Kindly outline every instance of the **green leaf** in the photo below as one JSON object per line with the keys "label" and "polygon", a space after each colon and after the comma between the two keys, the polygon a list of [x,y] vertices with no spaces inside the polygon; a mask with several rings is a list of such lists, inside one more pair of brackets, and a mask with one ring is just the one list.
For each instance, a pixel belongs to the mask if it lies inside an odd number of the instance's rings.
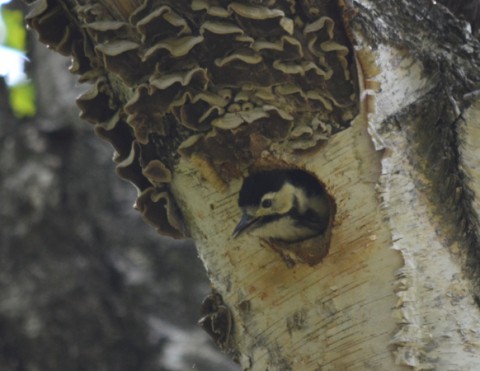
{"label": "green leaf", "polygon": [[26,28],[24,24],[24,15],[20,10],[2,9],[2,16],[7,30],[6,37],[4,45],[9,46],[18,50],[22,51],[26,51]]}
{"label": "green leaf", "polygon": [[35,97],[35,91],[34,86],[29,82],[9,87],[10,97],[10,103],[16,117],[21,118],[34,116],[36,112]]}

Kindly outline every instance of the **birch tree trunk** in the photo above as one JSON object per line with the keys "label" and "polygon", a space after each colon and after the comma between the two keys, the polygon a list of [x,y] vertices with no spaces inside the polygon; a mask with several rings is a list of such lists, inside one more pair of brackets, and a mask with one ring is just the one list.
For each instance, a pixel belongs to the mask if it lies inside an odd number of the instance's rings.
{"label": "birch tree trunk", "polygon": [[[480,48],[467,26],[445,8],[430,1],[396,1],[362,0],[336,4],[330,1],[172,2],[103,1],[98,3],[66,1],[39,1],[27,20],[39,33],[41,39],[59,52],[73,55],[72,70],[95,85],[78,100],[85,118],[95,123],[97,133],[114,144],[118,173],[136,185],[139,195],[137,206],[147,220],[169,236],[192,235],[217,295],[208,306],[205,324],[224,350],[231,352],[245,370],[335,370],[438,369],[472,370],[480,368],[478,319],[479,267],[478,217],[480,100],[479,85]],[[288,266],[265,242],[249,235],[235,240],[229,237],[240,216],[236,201],[242,177],[261,162],[267,167],[290,165],[304,168],[318,176],[337,205],[328,254],[320,264]]]}

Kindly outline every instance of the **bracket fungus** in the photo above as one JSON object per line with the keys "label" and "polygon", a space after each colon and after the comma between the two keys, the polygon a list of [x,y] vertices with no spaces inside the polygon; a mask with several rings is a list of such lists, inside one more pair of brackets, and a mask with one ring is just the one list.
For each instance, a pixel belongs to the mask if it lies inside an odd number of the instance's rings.
{"label": "bracket fungus", "polygon": [[94,124],[96,133],[113,144],[118,174],[133,183],[138,191],[137,209],[163,233],[178,238],[186,233],[170,187],[174,166],[180,156],[187,158],[221,192],[231,179],[239,177],[264,152],[278,158],[285,152],[294,153],[315,149],[332,135],[348,127],[358,111],[355,65],[351,46],[336,5],[328,1],[311,2],[303,0],[294,5],[291,1],[272,1],[264,4],[249,2],[226,2],[218,0],[193,0],[190,5],[165,0],[161,5],[151,0],[126,2],[122,5],[87,1],[66,8],[52,0],[38,0],[27,17],[28,25],[39,33],[39,39],[56,51],[72,57],[71,71],[78,74],[80,81],[92,83],[92,88],[77,99],[83,117]]}

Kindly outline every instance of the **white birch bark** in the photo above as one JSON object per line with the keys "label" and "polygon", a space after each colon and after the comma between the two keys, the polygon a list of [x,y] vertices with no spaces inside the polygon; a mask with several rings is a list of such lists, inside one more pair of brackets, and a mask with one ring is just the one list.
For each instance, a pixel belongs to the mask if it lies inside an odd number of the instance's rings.
{"label": "white birch bark", "polygon": [[[183,162],[177,168],[174,189],[190,224],[194,238],[215,289],[221,293],[234,318],[234,337],[243,369],[262,370],[397,370],[409,366],[414,369],[471,370],[480,368],[480,342],[478,307],[474,302],[472,285],[462,268],[462,245],[466,240],[452,238],[452,232],[457,226],[446,223],[438,214],[438,206],[432,200],[431,195],[436,186],[415,162],[423,161],[415,151],[412,132],[421,124],[413,112],[402,116],[405,121],[393,126],[389,120],[413,103],[426,97],[436,84],[420,61],[409,51],[384,43],[376,46],[376,52],[361,32],[356,32],[358,58],[362,69],[362,111],[350,128],[336,135],[320,150],[312,155],[281,157],[287,162],[302,166],[318,175],[335,199],[337,207],[329,255],[316,267],[299,264],[290,269],[267,245],[250,235],[233,241],[229,236],[240,216],[236,201],[241,182],[233,182],[226,193],[220,194],[200,178],[187,163]],[[479,102],[465,113],[461,141],[462,166],[469,176],[469,184],[475,193],[478,188],[478,163]],[[364,6],[375,6],[362,1]]]}

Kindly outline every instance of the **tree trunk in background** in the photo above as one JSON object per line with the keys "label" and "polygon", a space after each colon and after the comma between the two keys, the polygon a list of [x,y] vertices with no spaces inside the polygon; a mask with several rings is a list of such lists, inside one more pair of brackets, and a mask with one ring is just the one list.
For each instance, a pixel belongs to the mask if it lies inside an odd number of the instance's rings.
{"label": "tree trunk in background", "polygon": [[[188,233],[194,238],[212,284],[219,296],[207,323],[220,346],[234,355],[245,370],[299,370],[474,369],[480,368],[478,321],[479,268],[478,211],[478,151],[480,46],[467,27],[444,8],[429,1],[376,1],[334,2],[318,1],[226,2],[200,1],[187,2],[104,1],[100,3],[39,1],[28,19],[44,41],[61,53],[74,55],[72,70],[95,85],[78,100],[85,118],[95,123],[97,133],[114,143],[118,173],[135,184],[138,191],[137,209],[162,232],[176,237]],[[236,200],[242,176],[263,161],[270,167],[287,164],[304,167],[322,180],[337,206],[329,254],[319,265],[297,264],[291,268],[265,243],[249,235],[234,241],[229,237],[240,214]],[[358,115],[352,107],[351,100],[358,100]],[[359,84],[358,98],[351,84]]]}
{"label": "tree trunk in background", "polygon": [[75,370],[98,370],[137,371],[168,370],[182,371],[193,367],[199,370],[234,370],[238,368],[215,348],[211,340],[196,324],[200,314],[199,305],[210,288],[192,242],[178,242],[158,236],[131,208],[134,189],[115,175],[109,146],[95,138],[91,128],[79,119],[75,99],[83,88],[75,88],[75,77],[67,71],[69,60],[53,53],[35,41],[29,51],[31,77],[38,93],[38,115],[31,120],[20,121],[14,118],[8,105],[7,92],[2,80],[0,96],[0,346],[0,367],[1,371],[42,370],[56,371]]}

